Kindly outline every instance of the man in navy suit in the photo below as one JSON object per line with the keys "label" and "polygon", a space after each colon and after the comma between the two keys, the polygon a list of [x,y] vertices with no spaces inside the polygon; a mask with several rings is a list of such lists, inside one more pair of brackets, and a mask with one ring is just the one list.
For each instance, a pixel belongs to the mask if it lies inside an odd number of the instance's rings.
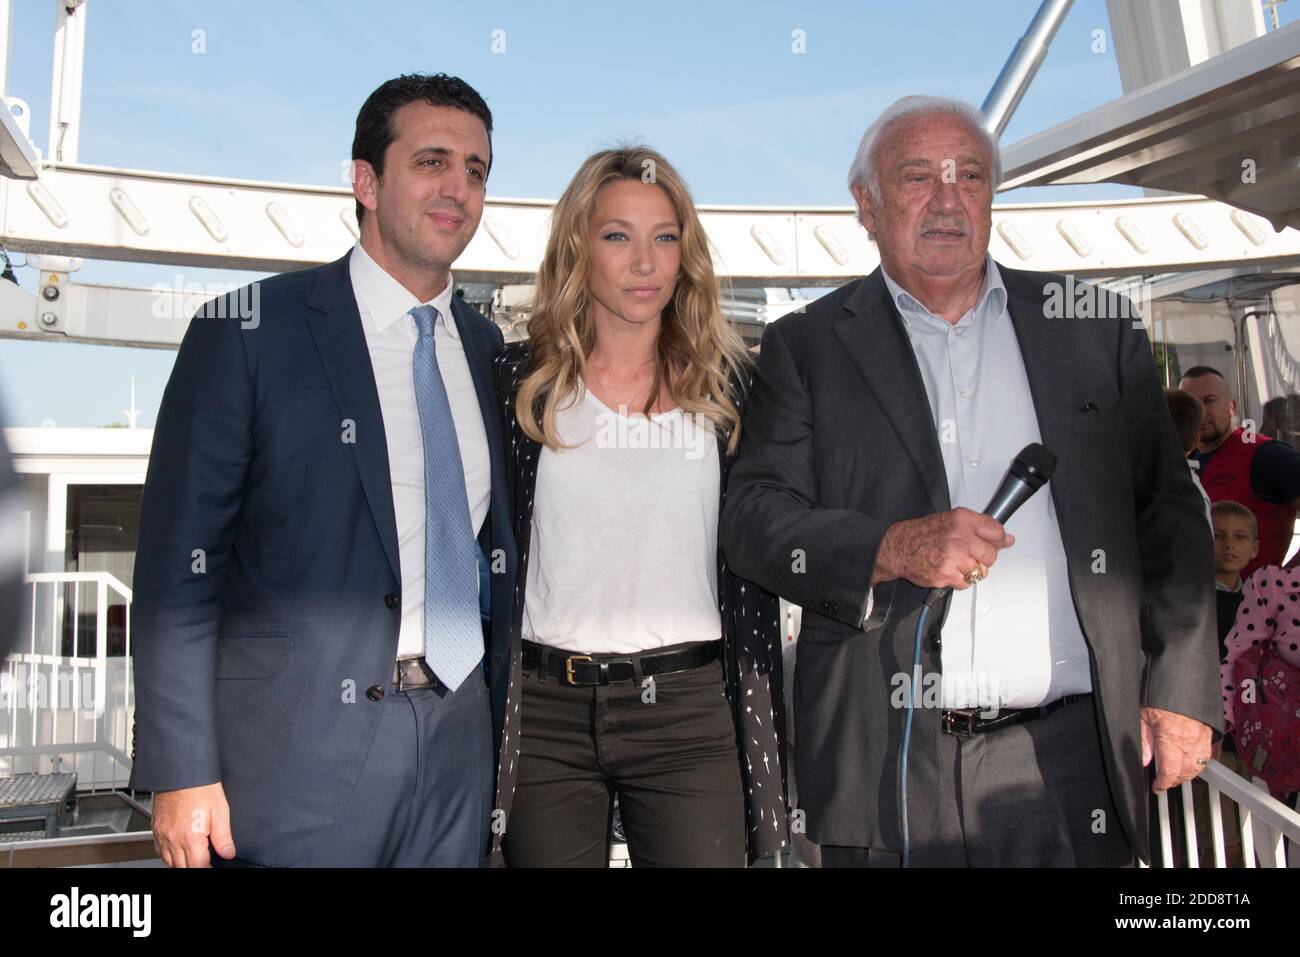
{"label": "man in navy suit", "polygon": [[135,576],[134,655],[137,697],[133,787],[154,792],[154,843],[170,867],[233,863],[278,866],[483,866],[490,842],[491,800],[508,677],[508,631],[515,565],[490,362],[503,341],[498,328],[456,298],[449,269],[477,231],[491,159],[491,113],[477,92],[455,77],[411,75],[388,81],[371,94],[358,115],[352,156],[360,242],[339,261],[271,278],[211,304],[190,322],[161,405],[144,493]]}

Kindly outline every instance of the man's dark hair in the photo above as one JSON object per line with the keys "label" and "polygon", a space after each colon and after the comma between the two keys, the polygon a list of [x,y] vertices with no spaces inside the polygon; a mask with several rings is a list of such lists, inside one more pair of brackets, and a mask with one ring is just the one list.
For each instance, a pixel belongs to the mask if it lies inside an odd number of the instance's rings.
{"label": "man's dark hair", "polygon": [[1204,409],[1202,403],[1192,395],[1180,389],[1165,389],[1165,395],[1169,410],[1181,448],[1186,453],[1197,445],[1200,429],[1204,415]]}
{"label": "man's dark hair", "polygon": [[1182,373],[1182,378],[1197,378],[1212,374],[1217,376],[1226,382],[1226,377],[1216,368],[1205,365],[1196,365]]}
{"label": "man's dark hair", "polygon": [[[366,160],[374,169],[377,176],[382,176],[386,151],[397,136],[392,124],[392,116],[405,104],[421,100],[433,106],[457,109],[478,117],[484,124],[489,141],[488,172],[491,167],[491,147],[492,119],[490,110],[476,90],[460,78],[439,74],[405,74],[385,82],[370,94],[358,112],[352,149],[352,160]],[[357,201],[356,208],[358,223],[362,220],[365,208]]]}

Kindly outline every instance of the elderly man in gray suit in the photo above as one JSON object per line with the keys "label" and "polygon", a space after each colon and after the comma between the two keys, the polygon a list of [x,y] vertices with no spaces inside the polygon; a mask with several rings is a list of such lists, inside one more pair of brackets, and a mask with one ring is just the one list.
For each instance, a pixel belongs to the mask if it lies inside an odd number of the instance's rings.
{"label": "elderly man in gray suit", "polygon": [[[1222,722],[1217,676],[1212,554],[1201,505],[1171,426],[1142,324],[1125,302],[1059,276],[1006,268],[988,254],[993,193],[1000,175],[997,148],[975,109],[955,101],[908,96],[888,109],[864,135],[849,178],[861,221],[878,242],[882,267],[767,327],[722,524],[723,546],[734,571],[804,607],[795,683],[796,767],[808,836],[822,846],[824,866],[1118,866],[1149,858],[1146,766],[1155,761],[1154,790],[1166,790],[1200,773]],[[981,513],[1018,451],[1042,442],[1060,461],[1049,484],[1003,524]]]}

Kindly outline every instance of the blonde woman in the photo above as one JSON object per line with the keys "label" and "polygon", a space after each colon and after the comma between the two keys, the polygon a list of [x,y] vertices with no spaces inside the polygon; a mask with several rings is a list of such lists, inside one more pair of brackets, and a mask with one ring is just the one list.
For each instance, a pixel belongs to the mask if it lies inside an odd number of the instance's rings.
{"label": "blonde woman", "polygon": [[780,677],[781,653],[776,597],[730,575],[718,546],[717,527],[727,471],[736,449],[752,365],[742,342],[723,318],[706,237],[685,185],[671,165],[652,149],[628,146],[588,157],[555,207],[547,249],[538,274],[526,342],[509,344],[498,358],[498,391],[511,440],[507,468],[520,562],[513,621],[514,650],[494,823],[508,866],[605,866],[615,794],[633,866],[741,866],[788,843],[783,775],[784,724]]}

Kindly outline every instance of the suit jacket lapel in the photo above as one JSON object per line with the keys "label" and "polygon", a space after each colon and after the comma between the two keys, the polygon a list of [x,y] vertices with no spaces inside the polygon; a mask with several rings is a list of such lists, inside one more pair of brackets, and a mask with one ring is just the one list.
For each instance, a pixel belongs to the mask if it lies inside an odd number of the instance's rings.
{"label": "suit jacket lapel", "polygon": [[877,270],[861,281],[857,289],[842,305],[850,314],[835,324],[835,331],[894,428],[921,478],[936,511],[947,511],[951,506],[942,456],[922,377],[900,316],[890,298],[881,271]]}
{"label": "suit jacket lapel", "polygon": [[476,313],[458,297],[452,296],[452,310],[476,392],[485,428],[489,450],[492,490],[496,492],[505,488],[505,469],[501,422],[498,413],[492,362],[492,344],[475,326]]}
{"label": "suit jacket lapel", "polygon": [[[1015,329],[1032,397],[1043,446],[1055,451],[1063,448],[1069,441],[1072,393],[1060,386],[1073,380],[1069,356],[1068,320],[1050,318],[1045,315],[1041,281],[1029,285],[1015,272],[998,265],[1008,292],[1008,311]],[[1059,473],[1048,485],[1064,535],[1064,497],[1067,484]]]}
{"label": "suit jacket lapel", "polygon": [[390,566],[397,581],[401,580],[395,516],[385,431],[375,378],[348,267],[349,254],[321,268],[307,307],[315,313],[309,316],[308,327],[314,339],[335,399],[341,419],[352,419],[355,424],[355,439],[351,448],[367,501]]}

